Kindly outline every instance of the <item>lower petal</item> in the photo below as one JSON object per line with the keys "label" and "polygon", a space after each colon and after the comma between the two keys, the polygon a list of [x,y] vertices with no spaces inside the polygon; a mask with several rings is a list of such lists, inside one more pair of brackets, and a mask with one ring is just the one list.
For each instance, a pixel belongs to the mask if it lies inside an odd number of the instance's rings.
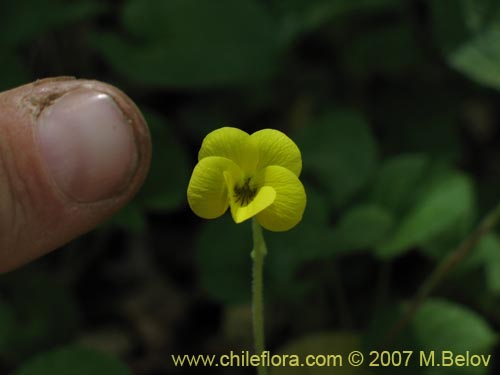
{"label": "lower petal", "polygon": [[211,219],[219,217],[227,210],[229,202],[228,191],[224,176],[224,172],[228,173],[236,178],[240,178],[241,171],[237,165],[232,161],[224,157],[210,156],[200,160],[194,169],[188,186],[187,195],[189,205],[195,214],[206,219]]}
{"label": "lower petal", "polygon": [[271,231],[285,231],[291,229],[301,221],[306,204],[306,194],[303,185],[295,174],[291,171],[283,167],[277,166],[269,166],[260,172],[256,177],[256,183],[258,186],[271,187],[275,190],[276,196],[272,204],[256,216],[259,223],[265,228]]}
{"label": "lower petal", "polygon": [[276,197],[276,191],[272,187],[268,186],[264,186],[258,191],[256,195],[253,199],[249,204],[245,206],[241,206],[239,203],[235,202],[234,198],[230,198],[230,202],[231,212],[233,219],[236,223],[240,223],[256,215],[270,206],[274,201]]}

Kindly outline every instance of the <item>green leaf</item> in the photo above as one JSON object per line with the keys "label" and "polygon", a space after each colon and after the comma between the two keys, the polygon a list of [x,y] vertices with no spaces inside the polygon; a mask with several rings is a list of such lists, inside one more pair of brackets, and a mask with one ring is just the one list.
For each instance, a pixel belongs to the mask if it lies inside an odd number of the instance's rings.
{"label": "green leaf", "polygon": [[500,8],[496,0],[461,0],[465,22],[469,30],[474,31],[479,31],[486,27],[490,27],[493,23],[499,19],[500,13]]}
{"label": "green leaf", "polygon": [[[382,347],[388,350],[414,350],[416,349],[411,330],[406,329],[402,334],[395,336],[392,340],[387,340],[388,335],[405,312],[404,305],[401,303],[392,303],[386,300],[384,304],[380,304],[371,316],[369,324],[364,332],[362,346],[364,350],[376,350]],[[395,371],[389,372],[391,374],[399,372],[395,368]]]}
{"label": "green leaf", "polygon": [[471,181],[467,176],[459,173],[449,173],[444,175],[436,181],[416,200],[415,205],[403,219],[391,237],[378,247],[378,255],[382,257],[394,257],[413,246],[420,245],[450,229],[472,214],[474,210],[474,193]]}
{"label": "green leaf", "polygon": [[429,4],[432,18],[434,35],[444,53],[448,53],[461,44],[470,35],[465,25],[465,20],[462,6],[463,2],[459,1],[455,1],[447,3],[439,0],[431,0]]}
{"label": "green leaf", "polygon": [[[302,222],[289,231],[277,233],[264,230],[264,237],[268,249],[265,264],[266,295],[284,300],[297,300],[311,287],[312,279],[310,283],[297,279],[296,271],[308,261],[327,258],[332,254],[332,248],[329,242],[328,213],[324,199],[317,191],[306,185],[308,201]],[[250,254],[253,247],[252,236],[252,230],[249,222],[235,224],[227,212],[223,217],[213,220],[207,221],[203,226],[196,242],[196,258],[201,277],[202,286],[215,298],[225,303],[234,304],[250,301],[251,288],[251,273],[252,265]]]}
{"label": "green leaf", "polygon": [[500,88],[500,7],[497,2],[493,3],[489,0],[464,0],[460,2],[453,2],[449,4],[438,0],[434,0],[431,7],[434,21],[442,49],[446,56],[450,65],[478,83],[498,89]]}
{"label": "green leaf", "polygon": [[76,1],[68,2],[61,0],[47,0],[43,2],[35,0],[20,0],[15,2],[4,1],[0,3],[0,45],[16,46],[29,41],[34,38],[39,38],[41,34],[103,13],[108,7],[101,2],[95,1]]}
{"label": "green leaf", "polygon": [[[451,351],[456,355],[475,354],[488,356],[498,341],[498,336],[483,317],[465,307],[452,302],[439,299],[431,299],[424,302],[417,311],[413,318],[403,330],[386,345],[380,346],[386,337],[387,333],[391,331],[407,310],[408,304],[387,305],[375,315],[364,337],[363,346],[366,351],[375,349],[384,350],[413,350],[409,368],[405,369],[404,373],[414,375],[453,375],[472,374],[481,375],[489,373],[488,370],[491,366],[491,360],[489,367],[444,367],[436,364],[441,364],[441,351]],[[435,367],[419,366],[419,360],[420,350],[428,356],[431,352],[435,353]],[[400,374],[402,369],[395,367],[390,368],[384,368],[383,374]]]}
{"label": "green leaf", "polygon": [[133,233],[141,233],[145,229],[146,225],[144,213],[142,209],[135,199],[133,200],[110,218],[110,220],[105,224],[112,227],[123,228],[128,230]]}
{"label": "green leaf", "polygon": [[393,216],[387,210],[375,205],[360,205],[350,209],[344,214],[332,234],[333,246],[336,252],[344,252],[369,248],[372,248],[385,238],[393,225]]}
{"label": "green leaf", "polygon": [[484,254],[485,259],[484,263],[486,270],[486,278],[488,289],[496,295],[500,295],[500,238],[495,235],[489,235],[491,236],[486,236],[480,244],[480,246],[484,249],[480,249]]}
{"label": "green leaf", "polygon": [[[299,338],[288,343],[277,352],[282,355],[287,354],[289,359],[298,363],[295,367],[291,361],[292,366],[274,366],[270,368],[270,375],[303,375],[332,374],[332,369],[335,364],[335,375],[365,375],[369,373],[361,367],[355,367],[347,364],[347,358],[350,352],[356,350],[360,350],[360,341],[359,336],[354,333],[346,332],[325,332]],[[335,360],[332,356],[330,366],[304,366],[306,356],[310,355],[319,356],[327,356],[332,354],[339,355]],[[298,357],[296,362],[294,357]],[[342,362],[340,362],[340,357],[342,357]]]}
{"label": "green leaf", "polygon": [[458,266],[461,271],[471,271],[480,268],[484,269],[484,272],[487,286],[489,291],[496,295],[500,295],[500,237],[495,233],[490,233],[482,238],[479,243],[469,256]]}
{"label": "green leaf", "polygon": [[39,355],[26,363],[14,374],[17,375],[44,375],[48,374],[53,375],[84,375],[95,374],[118,375],[132,375],[132,373],[125,365],[115,358],[103,353],[89,349],[74,346],[50,351]]}
{"label": "green leaf", "polygon": [[276,232],[265,231],[264,236],[268,250],[268,254],[265,260],[266,280],[266,294],[274,299],[278,298],[284,300],[300,300],[305,292],[311,287],[314,280],[299,279],[297,274],[301,267],[309,261],[331,257],[333,250],[330,239],[330,230],[328,224],[328,211],[324,196],[306,183],[305,188],[307,195],[307,206],[302,220],[297,226],[286,232]]}
{"label": "green leaf", "polygon": [[[408,218],[420,203],[436,186],[440,184],[443,177],[454,173],[447,164],[431,160],[427,155],[417,154],[395,156],[383,163],[376,178],[370,197],[371,201],[388,209],[402,222]],[[409,246],[422,245],[422,249],[426,254],[438,258],[456,246],[470,229],[474,213],[473,196],[469,209],[454,222],[440,229],[438,233],[420,241],[407,245]],[[388,244],[381,244],[382,248]],[[464,206],[468,201],[463,201]]]}
{"label": "green leaf", "polygon": [[376,166],[378,157],[377,146],[371,131],[364,118],[358,113],[347,111],[336,111],[323,116],[312,126],[301,129],[294,137],[302,152],[305,173],[313,174],[316,179],[326,187],[329,193],[329,199],[335,207],[342,206],[357,192],[364,186],[373,173]]}
{"label": "green leaf", "polygon": [[196,258],[200,274],[201,286],[206,289],[211,296],[227,304],[235,304],[250,301],[251,279],[251,259],[250,254],[253,246],[250,222],[235,224],[228,212],[223,217],[205,222],[195,244]]}
{"label": "green leaf", "polygon": [[449,54],[449,60],[451,65],[456,69],[467,75],[470,78],[481,84],[499,89],[500,85],[500,29],[494,29],[483,33],[471,39],[453,52]]}
{"label": "green leaf", "polygon": [[[456,355],[465,355],[467,351],[472,354],[489,355],[498,339],[497,335],[483,318],[474,312],[463,307],[447,301],[435,299],[425,302],[413,319],[410,328],[419,348],[427,353],[434,350],[436,354],[436,361],[440,361],[439,352],[444,351],[451,351]],[[479,375],[488,373],[488,367],[461,367],[454,366],[438,372],[431,367],[421,369],[424,375],[438,374],[442,375],[463,374],[474,374]]]}
{"label": "green leaf", "polygon": [[[357,78],[366,79],[372,74],[391,76],[406,73],[410,68],[418,69],[422,69],[422,57],[421,50],[417,45],[410,23],[402,22],[399,24],[389,24],[383,28],[361,33],[352,42],[347,44],[345,52],[342,56],[346,71],[347,70]],[[384,48],[379,47],[384,44]]]}
{"label": "green leaf", "polygon": [[78,323],[78,312],[76,304],[68,290],[61,284],[46,273],[28,267],[8,274],[0,278],[0,292],[10,296],[8,301],[11,308],[16,312],[12,335],[7,338],[7,343],[0,352],[0,358],[7,363],[15,363],[23,360],[51,345],[56,345],[66,341],[72,337],[76,330]]}
{"label": "green leaf", "polygon": [[210,132],[219,128],[224,124],[232,124],[232,116],[228,113],[228,109],[233,107],[232,105],[228,105],[227,100],[221,98],[217,96],[211,96],[210,98],[203,96],[200,102],[191,102],[190,105],[180,109],[179,114],[180,119],[179,120],[183,125],[183,132],[188,135],[190,139],[201,145],[203,139]]}
{"label": "green leaf", "polygon": [[474,312],[464,307],[445,300],[435,299],[431,299],[424,303],[415,316],[411,325],[411,328],[416,339],[423,349],[436,350],[452,350],[458,352],[464,352],[468,350],[474,353],[488,352],[497,340],[497,336],[492,329],[484,319]]}
{"label": "green leaf", "polygon": [[120,74],[137,83],[154,87],[173,86],[180,88],[205,87],[250,83],[267,77],[272,69],[277,50],[276,35],[271,17],[259,3],[253,0],[220,0],[216,2],[200,2],[196,0],[180,0],[160,1],[128,0],[122,15],[123,25],[132,36],[132,39],[113,34],[95,33],[91,41],[111,66]]}
{"label": "green leaf", "polygon": [[0,302],[0,353],[6,351],[11,337],[15,332],[16,327],[15,326],[16,323],[15,314],[11,306],[4,302]]}
{"label": "green leaf", "polygon": [[186,151],[179,139],[170,128],[168,123],[164,117],[158,113],[148,110],[144,110],[143,113],[148,123],[151,134],[153,146],[153,153],[150,170],[143,186],[139,194],[140,204],[147,209],[165,212],[174,210],[183,205],[186,201],[186,191],[190,174],[190,170]]}
{"label": "green leaf", "polygon": [[408,206],[412,203],[416,188],[427,174],[429,166],[429,160],[426,156],[418,154],[410,154],[397,156],[386,161],[382,164],[376,177],[370,197],[370,201],[387,209],[396,214],[400,214],[404,212],[409,208]]}
{"label": "green leaf", "polygon": [[274,0],[273,4],[281,15],[282,21],[282,32],[285,41],[290,41],[302,34],[316,30],[325,24],[336,19],[342,19],[358,12],[373,12],[392,9],[399,4],[394,0],[360,0],[356,1],[346,0],[339,0],[335,1],[325,0],[288,0],[286,1]]}

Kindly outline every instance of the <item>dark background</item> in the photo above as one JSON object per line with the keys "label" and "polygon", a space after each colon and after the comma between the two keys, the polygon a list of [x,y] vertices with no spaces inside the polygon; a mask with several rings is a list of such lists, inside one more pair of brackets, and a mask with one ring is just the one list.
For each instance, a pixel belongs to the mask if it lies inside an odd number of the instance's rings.
{"label": "dark background", "polygon": [[[217,354],[252,349],[250,306],[251,230],[249,223],[235,225],[228,215],[213,221],[200,220],[187,208],[186,189],[201,141],[209,131],[229,124],[250,132],[267,127],[283,130],[301,147],[304,165],[302,179],[309,198],[303,222],[289,233],[265,233],[269,251],[265,266],[267,347],[274,352],[330,353],[378,348],[391,325],[430,273],[498,202],[500,183],[500,6],[495,0],[212,0],[132,0],[124,1],[0,0],[0,90],[45,77],[63,75],[103,80],[121,88],[139,105],[150,125],[154,146],[151,174],[138,196],[108,223],[40,260],[17,271],[0,276],[0,374],[75,374],[80,367],[87,373],[120,375],[129,373],[113,358],[119,358],[134,374],[254,373],[252,368],[174,368],[170,354]],[[410,374],[493,374],[499,372],[497,336],[500,325],[500,238],[496,231],[486,236],[474,250],[438,287],[393,345],[406,350],[452,350],[459,354],[494,354],[490,368],[425,369],[412,366],[403,370]],[[320,369],[274,369],[273,374],[316,374]],[[402,368],[373,368],[372,373],[401,374]],[[363,370],[344,367],[337,374],[364,374]],[[49,362],[64,363],[58,373]]]}

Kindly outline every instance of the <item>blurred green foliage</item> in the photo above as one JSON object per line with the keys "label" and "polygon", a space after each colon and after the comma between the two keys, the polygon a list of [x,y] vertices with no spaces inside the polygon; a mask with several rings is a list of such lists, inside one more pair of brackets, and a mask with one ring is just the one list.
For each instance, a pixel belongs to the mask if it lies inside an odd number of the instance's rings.
{"label": "blurred green foliage", "polygon": [[[108,81],[125,90],[138,104],[149,124],[154,146],[151,171],[145,185],[132,202],[96,232],[23,270],[0,276],[0,372],[18,370],[17,375],[58,374],[67,367],[86,364],[81,373],[124,374],[130,373],[110,356],[71,345],[89,332],[118,321],[132,342],[126,350],[109,350],[107,354],[121,355],[132,368],[154,372],[171,371],[168,353],[233,350],[218,329],[225,315],[200,306],[226,311],[249,302],[251,233],[248,223],[235,225],[228,215],[213,221],[202,221],[189,211],[184,193],[202,140],[209,131],[229,124],[251,132],[264,127],[283,129],[299,146],[303,156],[303,180],[309,199],[302,224],[287,233],[264,233],[269,247],[265,270],[269,341],[272,350],[342,352],[363,347],[375,349],[434,266],[450,253],[499,199],[500,166],[500,4],[494,0],[356,0],[231,0],[205,1],[185,0],[63,1],[7,0],[0,2],[0,90],[50,75],[73,75]],[[466,351],[498,354],[497,333],[500,326],[500,241],[497,231],[485,237],[470,257],[436,291],[437,297],[424,304],[397,343],[402,349]],[[459,369],[461,374],[492,374],[500,371],[496,363],[489,369]],[[460,372],[436,369],[408,369],[408,373],[440,375]],[[129,289],[135,304],[123,302],[124,295]],[[175,319],[159,307],[166,300]],[[165,340],[151,338],[150,324]],[[363,374],[365,370],[346,370],[345,374]],[[147,366],[136,358],[148,357]],[[372,372],[390,374],[388,368]]]}
{"label": "blurred green foliage", "polygon": [[[325,332],[306,336],[292,341],[285,347],[281,349],[280,354],[299,355],[304,357],[311,354],[317,355],[321,354],[326,356],[334,353],[346,359],[350,352],[360,348],[360,339],[356,334],[347,332],[332,332],[334,333]],[[326,366],[322,368],[318,368],[312,367],[305,370],[300,367],[284,367],[276,367],[272,368],[270,373],[273,375],[286,374],[300,374],[304,375],[311,374],[326,374],[331,373],[331,369]],[[366,375],[370,373],[362,368],[358,368],[354,366],[344,366],[344,362],[337,358],[336,363],[339,370],[335,373],[342,375]]]}
{"label": "blurred green foliage", "polygon": [[75,347],[61,349],[52,351],[48,353],[44,353],[23,365],[16,375],[35,375],[40,374],[63,375],[70,373],[73,375],[102,374],[117,375],[133,375],[130,371],[116,359],[88,349]]}
{"label": "blurred green foliage", "polygon": [[500,11],[497,4],[493,1],[483,1],[465,0],[448,4],[435,0],[432,4],[432,10],[435,24],[439,25],[436,29],[437,38],[451,66],[467,75],[472,79],[482,84],[496,88],[500,88],[500,69],[498,64],[500,57]]}
{"label": "blurred green foliage", "polygon": [[125,39],[115,33],[99,33],[92,38],[93,44],[116,71],[124,77],[140,84],[155,87],[176,87],[180,88],[216,86],[221,86],[249,82],[267,76],[274,67],[273,60],[278,49],[275,26],[272,19],[263,6],[254,1],[242,0],[220,0],[214,3],[193,0],[149,1],[128,1],[121,14],[121,23],[129,34],[129,38]]}
{"label": "blurred green foliage", "polygon": [[[432,351],[439,353],[443,351],[451,351],[455,353],[489,353],[492,347],[498,339],[497,335],[483,318],[459,305],[448,301],[437,299],[430,299],[424,303],[410,324],[391,347],[401,350],[414,350],[409,362],[418,361],[414,356],[421,351],[427,354]],[[380,335],[391,325],[391,321],[403,311],[404,305],[385,307],[367,331],[363,345],[367,350],[380,344]],[[412,374],[444,374],[448,375],[455,374],[490,374],[489,368],[467,366],[461,367],[455,366],[447,368],[441,368],[412,365],[405,369],[405,373]],[[384,374],[399,374],[402,369],[390,366],[384,369]]]}

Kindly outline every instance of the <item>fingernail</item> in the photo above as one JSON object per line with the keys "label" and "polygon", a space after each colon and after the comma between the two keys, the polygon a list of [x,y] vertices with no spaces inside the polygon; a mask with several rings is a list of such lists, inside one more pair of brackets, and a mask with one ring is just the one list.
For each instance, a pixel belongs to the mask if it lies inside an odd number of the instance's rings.
{"label": "fingernail", "polygon": [[94,202],[113,197],[125,189],[134,172],[137,152],[131,126],[122,112],[110,95],[90,89],[82,88],[70,92],[55,100],[53,104],[43,109],[38,119],[37,132],[41,155],[45,162],[47,170],[62,193],[79,202]]}

